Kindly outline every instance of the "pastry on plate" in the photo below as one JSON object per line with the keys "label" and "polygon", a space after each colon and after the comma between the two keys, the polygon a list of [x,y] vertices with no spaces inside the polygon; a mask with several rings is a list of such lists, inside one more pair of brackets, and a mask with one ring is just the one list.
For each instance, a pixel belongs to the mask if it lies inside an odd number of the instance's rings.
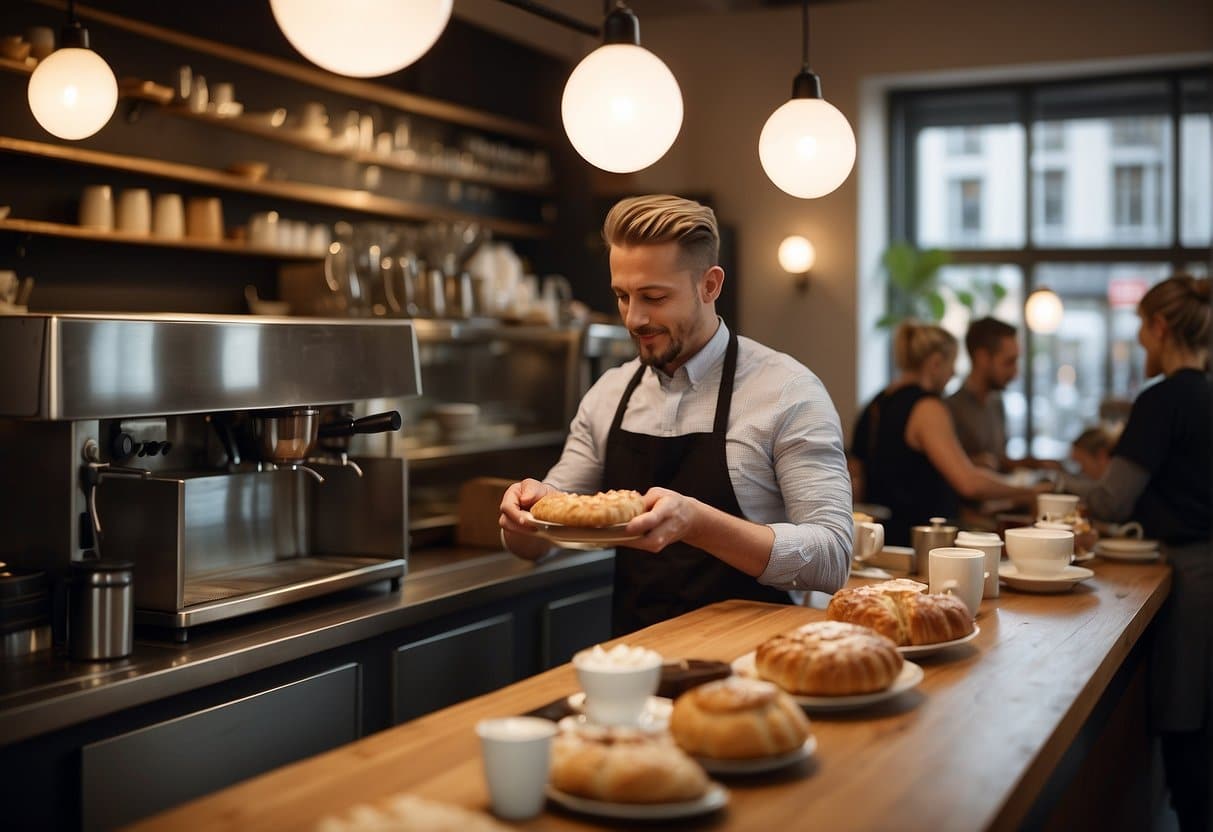
{"label": "pastry on plate", "polygon": [[553,741],[551,756],[551,786],[568,794],[600,801],[635,804],[657,804],[696,800],[707,792],[710,782],[704,769],[675,744],[668,734],[654,734],[632,729],[585,725],[573,730],[562,731]]}
{"label": "pastry on plate", "polygon": [[694,688],[677,699],[673,708],[669,729],[676,743],[688,753],[701,757],[732,760],[775,756],[791,752],[804,744],[810,733],[809,721],[802,709],[773,683],[733,676]]}
{"label": "pastry on plate", "polygon": [[341,813],[322,818],[315,827],[315,832],[414,832],[507,832],[511,827],[503,825],[484,813],[408,794],[401,794],[379,801],[375,805],[359,804]]}
{"label": "pastry on plate", "polygon": [[866,627],[838,621],[819,621],[795,631],[775,636],[759,645],[755,652],[755,667],[760,678],[773,682],[788,693],[809,696],[840,696],[873,693],[887,689],[900,675],[904,662],[893,641]]}
{"label": "pastry on plate", "polygon": [[899,646],[932,644],[959,639],[973,632],[974,622],[965,604],[954,595],[925,594],[926,585],[905,578],[870,585],[843,589],[835,593],[826,609],[827,619],[866,626],[889,638]]}
{"label": "pastry on plate", "polygon": [[631,490],[612,490],[591,495],[556,492],[545,495],[530,507],[530,514],[538,520],[576,527],[603,527],[626,523],[644,511],[644,502],[641,494]]}

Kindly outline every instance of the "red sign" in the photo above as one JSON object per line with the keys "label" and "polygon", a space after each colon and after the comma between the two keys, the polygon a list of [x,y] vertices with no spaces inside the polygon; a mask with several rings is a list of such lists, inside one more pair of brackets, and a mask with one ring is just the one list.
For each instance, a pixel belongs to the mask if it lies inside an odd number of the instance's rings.
{"label": "red sign", "polygon": [[1118,277],[1109,279],[1107,290],[1107,294],[1109,306],[1113,308],[1135,308],[1150,286],[1148,279],[1135,277]]}

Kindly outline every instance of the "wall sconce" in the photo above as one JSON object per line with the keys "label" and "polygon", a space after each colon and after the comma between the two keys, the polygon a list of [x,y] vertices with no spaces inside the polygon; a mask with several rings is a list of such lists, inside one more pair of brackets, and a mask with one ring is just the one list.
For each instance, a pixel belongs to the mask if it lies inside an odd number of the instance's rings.
{"label": "wall sconce", "polygon": [[430,49],[445,29],[451,15],[453,0],[271,0],[270,5],[276,22],[291,45],[312,63],[337,74],[361,78],[387,75],[412,64]]}
{"label": "wall sconce", "polygon": [[90,48],[88,31],[77,19],[74,0],[68,4],[68,22],[61,32],[60,47],[38,63],[29,80],[27,92],[30,109],[39,125],[55,136],[69,140],[84,139],[96,133],[108,123],[117,105],[118,90],[113,71],[102,57]]}
{"label": "wall sconce", "polygon": [[803,292],[807,290],[809,285],[809,274],[815,262],[816,255],[814,246],[807,238],[797,235],[793,235],[785,238],[778,247],[778,260],[781,267],[787,272],[795,276],[795,286],[798,291]]}
{"label": "wall sconce", "polygon": [[765,124],[759,137],[759,154],[762,167],[773,183],[788,194],[800,198],[817,198],[835,191],[849,175],[856,159],[856,142],[853,130],[844,115],[823,97],[820,77],[811,71],[809,63],[809,33],[808,0],[804,0],[802,8],[802,71],[794,78],[792,98],[774,111]]}
{"label": "wall sconce", "polygon": [[680,88],[673,74],[662,60],[640,45],[639,24],[636,15],[620,1],[605,18],[602,36],[603,44],[584,58],[572,72],[563,91],[561,109],[563,123],[571,144],[581,156],[596,167],[615,173],[633,172],[650,166],[668,151],[679,133],[683,118],[683,102]]}
{"label": "wall sconce", "polygon": [[1064,307],[1062,301],[1056,293],[1045,287],[1041,287],[1030,294],[1025,303],[1024,312],[1026,323],[1033,332],[1041,334],[1051,334],[1057,331],[1061,323],[1064,313]]}

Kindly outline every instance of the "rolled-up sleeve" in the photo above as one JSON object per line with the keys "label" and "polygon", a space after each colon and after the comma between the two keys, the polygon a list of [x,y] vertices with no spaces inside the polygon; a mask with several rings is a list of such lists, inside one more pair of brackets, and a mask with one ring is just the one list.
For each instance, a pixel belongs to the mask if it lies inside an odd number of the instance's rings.
{"label": "rolled-up sleeve", "polygon": [[790,381],[784,388],[772,441],[772,459],[788,522],[769,523],[776,535],[767,567],[759,577],[760,583],[787,590],[834,592],[847,581],[853,537],[852,494],[839,417],[822,382],[807,372]]}

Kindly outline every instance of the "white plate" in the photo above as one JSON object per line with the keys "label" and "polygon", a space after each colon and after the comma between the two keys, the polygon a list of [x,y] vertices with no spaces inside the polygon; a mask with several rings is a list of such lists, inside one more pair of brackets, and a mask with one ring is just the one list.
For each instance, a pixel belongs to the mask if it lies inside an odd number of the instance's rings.
{"label": "white plate", "polygon": [[741,775],[765,772],[785,767],[809,758],[816,752],[818,743],[815,735],[810,735],[803,745],[792,751],[783,754],[751,759],[721,759],[695,756],[696,761],[710,774],[723,775]]}
{"label": "white plate", "polygon": [[904,657],[924,657],[932,655],[950,647],[966,643],[976,638],[980,631],[980,627],[974,624],[974,630],[970,633],[957,639],[929,644],[897,646],[897,650]]}
{"label": "white plate", "polygon": [[1094,572],[1087,568],[1071,565],[1065,567],[1059,575],[1046,577],[1024,575],[1012,564],[1004,564],[999,567],[999,578],[1010,587],[1021,591],[1041,593],[1057,593],[1069,591],[1078,583],[1094,576]]}
{"label": "white plate", "polygon": [[[830,696],[812,696],[793,694],[787,694],[803,708],[810,711],[842,711],[860,708],[892,698],[904,691],[917,686],[924,677],[923,669],[918,665],[905,660],[900,674],[886,690],[863,694]],[[733,661],[732,666],[736,674],[749,678],[759,678],[755,666],[755,653],[751,651]]]}
{"label": "white plate", "polygon": [[1095,546],[1095,552],[1105,558],[1115,560],[1138,560],[1145,561],[1158,559],[1158,541],[1127,538],[1115,539],[1100,539]]}
{"label": "white plate", "polygon": [[719,784],[711,783],[706,793],[696,800],[671,803],[647,804],[634,804],[598,801],[568,794],[549,785],[546,790],[547,797],[555,803],[569,810],[602,817],[632,820],[662,820],[694,816],[715,811],[727,805],[729,801],[729,791]]}
{"label": "white plate", "polygon": [[[663,697],[651,696],[648,700],[637,727],[647,730],[663,729],[668,726],[669,719],[673,708],[673,700]],[[566,701],[569,707],[579,714],[584,714],[585,694],[582,690],[569,696]]]}
{"label": "white plate", "polygon": [[584,544],[611,545],[637,539],[643,535],[623,533],[626,523],[602,527],[579,527],[539,520],[526,513],[525,519],[537,528],[536,534],[560,545],[573,544],[573,545]]}
{"label": "white plate", "polygon": [[1090,551],[1084,554],[1072,556],[1071,564],[1084,563],[1093,560],[1096,556],[1095,551]]}

